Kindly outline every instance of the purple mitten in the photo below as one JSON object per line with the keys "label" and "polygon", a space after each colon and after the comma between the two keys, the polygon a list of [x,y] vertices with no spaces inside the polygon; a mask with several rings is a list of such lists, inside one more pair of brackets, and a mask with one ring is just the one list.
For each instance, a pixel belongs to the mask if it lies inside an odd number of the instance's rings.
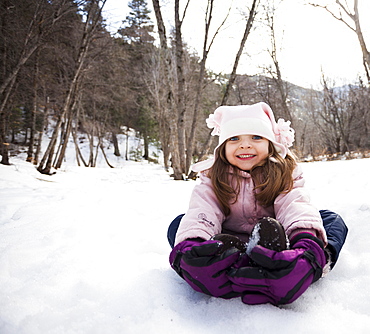
{"label": "purple mitten", "polygon": [[214,240],[210,240],[201,242],[186,240],[175,246],[170,255],[170,263],[172,268],[196,291],[217,297],[228,298],[232,298],[241,295],[233,291],[231,284],[226,273],[238,259],[240,254],[239,250],[235,248],[230,248],[223,252],[221,252],[223,245],[222,241]]}
{"label": "purple mitten", "polygon": [[253,248],[250,255],[251,258],[259,267],[245,267],[232,269],[228,273],[233,284],[234,291],[241,293],[243,302],[247,304],[255,304],[270,303],[275,305],[291,303],[304,293],[311,283],[315,282],[321,277],[322,269],[326,263],[326,260],[322,241],[311,234],[307,233],[302,233],[295,236],[291,244],[291,249],[279,252],[268,249],[258,245]]}

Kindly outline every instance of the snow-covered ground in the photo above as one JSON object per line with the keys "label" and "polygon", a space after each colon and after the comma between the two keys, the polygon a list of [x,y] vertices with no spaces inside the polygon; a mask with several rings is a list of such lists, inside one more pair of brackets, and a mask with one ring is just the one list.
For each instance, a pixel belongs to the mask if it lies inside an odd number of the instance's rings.
{"label": "snow-covered ground", "polygon": [[349,228],[349,234],[338,263],[330,274],[313,285],[293,304],[281,307],[269,305],[249,306],[242,303],[240,299],[226,300],[218,299],[195,292],[169,267],[168,258],[170,250],[166,237],[167,227],[175,216],[186,211],[190,194],[195,182],[172,181],[161,166],[130,162],[117,158],[110,162],[117,167],[112,169],[102,165],[98,168],[76,167],[74,163],[67,163],[53,176],[42,175],[22,158],[12,158],[12,166],[0,166],[0,334],[74,333],[88,334],[183,333],[221,334],[236,333],[300,333],[370,333],[370,159],[308,163],[303,165],[312,199],[319,209],[330,209],[342,215]]}

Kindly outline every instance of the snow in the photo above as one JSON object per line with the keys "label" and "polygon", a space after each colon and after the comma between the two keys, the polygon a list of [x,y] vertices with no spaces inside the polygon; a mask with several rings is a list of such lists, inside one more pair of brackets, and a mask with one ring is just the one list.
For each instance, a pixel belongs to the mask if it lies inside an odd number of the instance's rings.
{"label": "snow", "polygon": [[170,250],[166,237],[167,227],[174,217],[186,211],[190,194],[195,182],[173,181],[161,166],[140,162],[127,162],[120,158],[110,161],[116,168],[112,169],[101,164],[96,168],[77,167],[68,160],[54,176],[42,175],[21,156],[11,159],[12,166],[0,166],[0,334],[134,333],[223,333],[368,333],[370,328],[370,245],[370,186],[369,181],[370,159],[306,163],[302,165],[312,200],[319,209],[329,209],[340,213],[349,227],[349,234],[336,267],[328,276],[314,284],[294,304],[278,307],[267,305],[249,306],[242,303],[240,299],[224,300],[211,297],[193,291],[169,266],[168,257]]}
{"label": "snow", "polygon": [[260,232],[259,234],[260,228],[260,224],[257,224],[253,229],[248,243],[247,246],[246,252],[249,256],[250,255],[253,249],[258,243],[260,240]]}

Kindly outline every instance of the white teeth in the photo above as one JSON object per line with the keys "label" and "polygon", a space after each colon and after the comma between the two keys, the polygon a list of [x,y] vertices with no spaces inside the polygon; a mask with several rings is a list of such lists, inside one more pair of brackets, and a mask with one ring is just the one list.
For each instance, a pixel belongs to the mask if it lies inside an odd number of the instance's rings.
{"label": "white teeth", "polygon": [[241,158],[249,158],[254,156],[255,155],[248,154],[244,154],[242,155],[237,155]]}

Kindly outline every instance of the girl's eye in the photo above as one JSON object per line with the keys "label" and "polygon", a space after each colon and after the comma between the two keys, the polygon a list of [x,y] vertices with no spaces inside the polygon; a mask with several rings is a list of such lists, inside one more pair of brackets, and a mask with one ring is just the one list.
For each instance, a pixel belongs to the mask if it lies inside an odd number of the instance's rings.
{"label": "girl's eye", "polygon": [[253,139],[255,140],[259,140],[263,139],[263,137],[258,135],[253,135]]}
{"label": "girl's eye", "polygon": [[239,137],[235,136],[230,138],[229,137],[229,141],[235,141],[239,140]]}

